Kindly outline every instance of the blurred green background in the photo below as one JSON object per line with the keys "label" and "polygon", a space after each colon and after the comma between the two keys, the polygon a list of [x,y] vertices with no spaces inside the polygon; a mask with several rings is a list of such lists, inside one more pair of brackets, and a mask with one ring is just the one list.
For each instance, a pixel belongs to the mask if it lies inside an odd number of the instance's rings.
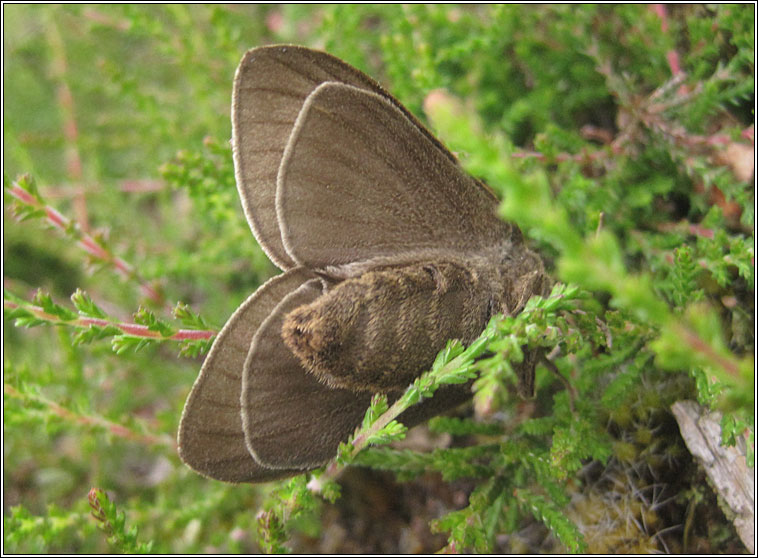
{"label": "blurred green background", "polygon": [[[75,241],[35,219],[18,223],[10,213],[10,196],[4,196],[4,289],[28,301],[40,287],[62,305],[80,287],[110,316],[128,322],[142,304],[166,320],[177,301],[188,303],[217,331],[240,302],[276,270],[253,240],[237,199],[229,150],[231,86],[236,65],[247,48],[270,43],[295,43],[327,50],[373,76],[420,118],[426,93],[444,87],[478,115],[485,129],[504,134],[518,147],[551,155],[596,147],[623,127],[622,101],[599,62],[607,59],[626,80],[630,98],[641,99],[671,78],[671,51],[678,50],[691,82],[702,80],[711,96],[695,99],[678,121],[695,135],[722,131],[734,139],[753,122],[752,6],[670,6],[666,33],[656,11],[645,6],[351,5],[7,5],[3,5],[4,87],[4,181],[29,172],[46,202],[96,236],[163,294],[160,303],[144,298],[135,282],[123,280],[109,267],[90,262]],[[107,341],[73,347],[70,329],[45,326],[22,330],[4,318],[4,543],[6,552],[100,553],[114,550],[89,514],[87,495],[91,487],[104,488],[155,552],[257,552],[255,515],[267,490],[204,480],[179,463],[173,443],[182,406],[203,358],[177,358],[178,345],[166,342],[116,356]],[[554,192],[583,235],[595,230],[606,211],[606,226],[623,240],[630,269],[649,270],[667,279],[662,245],[636,233],[685,218],[699,223],[717,203],[705,194],[695,194],[698,169],[682,168],[680,145],[652,141],[630,162],[623,153],[609,171],[623,188],[593,188],[591,172],[558,170]],[[351,546],[344,542],[360,532],[330,532],[336,508],[331,507],[298,523],[293,547],[298,551],[433,551],[445,545],[444,535],[411,534],[416,546],[381,546],[381,534]],[[716,298],[732,295],[739,303],[724,310],[735,330],[729,349],[740,355],[752,350],[754,308],[741,305],[754,292],[741,273],[732,287],[706,281],[703,292]],[[729,220],[727,202],[710,222],[751,243],[753,216],[749,179],[715,182],[739,212]],[[440,506],[448,510],[465,505],[466,485]],[[523,170],[556,169],[556,162],[527,159]],[[725,63],[735,79],[713,85],[712,75]],[[556,253],[547,241],[536,239],[549,264]],[[423,497],[401,493],[408,503]],[[749,261],[744,249],[734,261]]]}

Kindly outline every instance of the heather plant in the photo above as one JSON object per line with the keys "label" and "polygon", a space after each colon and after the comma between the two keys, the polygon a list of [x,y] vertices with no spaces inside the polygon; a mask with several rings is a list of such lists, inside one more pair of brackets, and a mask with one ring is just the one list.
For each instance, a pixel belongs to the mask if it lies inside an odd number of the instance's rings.
{"label": "heather plant", "polygon": [[[754,457],[754,7],[750,5],[656,6],[378,5],[101,5],[4,5],[4,551],[21,553],[280,552],[741,552],[745,549],[681,438],[669,408],[676,400],[691,399],[722,414],[722,442],[743,448],[751,467]],[[234,68],[247,48],[276,41],[323,48],[372,75],[433,130],[472,174],[486,181],[502,200],[501,216],[518,224],[532,247],[542,255],[555,286],[548,296],[532,298],[518,317],[495,316],[470,346],[452,340],[432,365],[394,404],[375,396],[360,428],[323,470],[266,485],[229,485],[205,479],[183,466],[176,455],[175,434],[182,406],[211,341],[233,309],[276,271],[249,232],[234,186],[228,113]],[[473,402],[409,432],[396,418],[442,385],[473,381]],[[534,399],[519,399],[512,365],[523,358],[522,347],[541,350]]]}

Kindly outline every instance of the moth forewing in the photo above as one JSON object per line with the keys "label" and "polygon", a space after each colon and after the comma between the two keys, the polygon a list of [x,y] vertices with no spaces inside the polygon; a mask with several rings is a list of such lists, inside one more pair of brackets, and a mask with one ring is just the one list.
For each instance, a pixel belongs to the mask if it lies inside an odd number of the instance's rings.
{"label": "moth forewing", "polygon": [[232,142],[236,181],[244,212],[255,237],[271,260],[282,270],[295,266],[294,262],[283,246],[275,209],[276,180],[280,162],[295,121],[307,96],[322,82],[337,81],[376,91],[384,91],[371,78],[330,55],[298,46],[268,46],[253,49],[245,53],[236,71],[232,99]]}
{"label": "moth forewing", "polygon": [[285,247],[298,263],[315,268],[342,265],[384,257],[402,259],[405,254],[427,251],[439,254],[479,252],[502,244],[511,235],[511,227],[496,217],[497,201],[486,189],[468,175],[390,100],[378,94],[347,85],[329,82],[321,85],[309,95],[297,119],[283,157],[277,179],[276,208]]}

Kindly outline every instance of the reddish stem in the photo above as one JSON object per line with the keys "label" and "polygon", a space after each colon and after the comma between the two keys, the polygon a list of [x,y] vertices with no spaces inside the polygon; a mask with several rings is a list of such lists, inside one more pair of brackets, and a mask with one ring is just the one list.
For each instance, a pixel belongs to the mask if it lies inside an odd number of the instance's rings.
{"label": "reddish stem", "polygon": [[138,337],[158,339],[168,339],[176,341],[211,339],[218,333],[211,330],[178,329],[172,336],[164,336],[158,331],[150,330],[148,326],[124,322],[116,322],[98,318],[82,317],[71,320],[63,320],[59,317],[46,312],[41,307],[29,304],[22,306],[12,301],[4,300],[4,308],[11,309],[22,307],[40,319],[50,322],[70,325],[83,328],[92,326],[101,327],[114,326],[127,335]]}
{"label": "reddish stem", "polygon": [[[652,4],[650,8],[659,18],[661,21],[661,29],[664,34],[668,32],[669,28],[667,16],[666,7],[664,4]],[[678,52],[672,49],[667,52],[666,57],[673,76],[682,73]]]}
{"label": "reddish stem", "polygon": [[[163,297],[149,284],[140,276],[132,265],[113,254],[99,243],[90,235],[77,229],[72,233],[77,239],[79,245],[86,253],[99,260],[112,265],[118,272],[127,278],[134,279],[140,283],[141,292],[150,299],[159,304],[163,303]],[[45,204],[31,193],[14,183],[7,192],[22,203],[36,210],[44,211],[47,221],[56,228],[64,232],[69,232],[71,221],[54,208]]]}

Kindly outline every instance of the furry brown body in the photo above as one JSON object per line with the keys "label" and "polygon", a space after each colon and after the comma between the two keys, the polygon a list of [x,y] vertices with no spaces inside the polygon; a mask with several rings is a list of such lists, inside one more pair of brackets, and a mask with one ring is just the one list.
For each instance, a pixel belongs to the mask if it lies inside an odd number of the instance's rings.
{"label": "furry brown body", "polygon": [[[282,333],[285,343],[299,359],[305,369],[329,386],[360,391],[380,392],[403,389],[431,365],[436,355],[451,338],[468,345],[480,334],[495,313],[516,314],[531,294],[541,293],[541,265],[535,269],[536,258],[521,245],[517,251],[511,246],[509,259],[500,265],[490,266],[484,261],[457,259],[423,261],[410,265],[379,268],[342,281],[311,303],[293,310],[285,317]],[[514,259],[519,251],[523,257]]]}

